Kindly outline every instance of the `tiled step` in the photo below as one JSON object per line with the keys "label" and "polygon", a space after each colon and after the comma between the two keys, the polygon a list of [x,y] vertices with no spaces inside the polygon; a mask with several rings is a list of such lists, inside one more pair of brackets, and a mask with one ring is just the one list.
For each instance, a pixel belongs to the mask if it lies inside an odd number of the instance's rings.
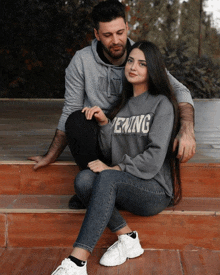
{"label": "tiled step", "polygon": [[[106,249],[95,249],[88,261],[88,274],[93,275],[144,275],[154,274],[157,275],[201,275],[215,275],[219,274],[220,267],[220,263],[219,259],[220,255],[220,251],[214,251],[205,249],[201,249],[192,251],[188,250],[183,251],[173,250],[153,250],[149,249],[145,251],[143,255],[134,259],[130,259],[120,266],[110,267],[100,266],[99,261]],[[1,259],[0,264],[0,275],[46,275],[50,274],[60,264],[62,260],[70,254],[72,249],[70,248],[11,248],[7,249],[0,249],[0,255]]]}
{"label": "tiled step", "polygon": [[[74,187],[73,183],[76,175],[79,171],[78,167],[72,162],[57,162],[47,167],[46,167],[33,172],[33,163],[29,161],[24,161],[12,162],[2,161],[0,164],[0,178],[1,182],[0,189],[0,194],[11,195],[26,194],[69,195],[74,194]],[[220,163],[187,163],[181,165],[181,171],[183,187],[183,197],[199,197],[220,198]]]}
{"label": "tiled step", "polygon": [[[67,204],[70,196],[37,196],[31,195],[25,196],[5,195],[0,197],[1,202],[0,217],[0,247],[71,247],[78,233],[85,214],[85,210],[71,210],[67,209]],[[184,198],[182,202],[177,206],[173,208],[168,208],[158,215],[151,217],[142,217],[131,214],[125,211],[120,211],[126,220],[131,228],[139,232],[142,244],[145,249],[178,249],[182,250],[187,249],[205,248],[215,250],[220,250],[220,198],[211,199],[209,198]],[[112,244],[115,237],[107,228],[102,237],[98,243],[96,248],[105,248]]]}

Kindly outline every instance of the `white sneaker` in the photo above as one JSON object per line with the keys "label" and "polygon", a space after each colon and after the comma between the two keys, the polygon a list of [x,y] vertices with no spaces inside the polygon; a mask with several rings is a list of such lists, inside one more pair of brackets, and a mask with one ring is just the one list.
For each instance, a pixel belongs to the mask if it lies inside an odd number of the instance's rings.
{"label": "white sneaker", "polygon": [[87,272],[87,263],[82,267],[77,266],[76,264],[69,259],[68,260],[67,258],[63,260],[61,264],[51,275],[88,275]]}
{"label": "white sneaker", "polygon": [[118,236],[118,241],[117,241],[111,246],[108,249],[104,254],[100,260],[100,264],[106,266],[115,266],[119,265],[123,263],[128,259],[126,258],[134,258],[139,256],[143,254],[145,250],[141,247],[137,231],[133,231],[136,233],[136,238],[134,239],[131,237],[125,234]]}

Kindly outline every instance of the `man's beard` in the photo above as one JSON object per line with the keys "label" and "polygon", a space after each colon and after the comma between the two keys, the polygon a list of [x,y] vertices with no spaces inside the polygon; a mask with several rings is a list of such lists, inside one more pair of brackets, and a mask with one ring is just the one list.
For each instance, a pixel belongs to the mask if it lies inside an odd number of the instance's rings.
{"label": "man's beard", "polygon": [[[126,50],[126,45],[124,46],[120,44],[119,45],[111,46],[110,49],[107,48],[101,43],[103,49],[107,55],[111,57],[111,58],[116,60],[121,58],[124,54]],[[120,47],[120,51],[116,51],[112,50],[111,52],[111,48],[115,48],[113,47]]]}

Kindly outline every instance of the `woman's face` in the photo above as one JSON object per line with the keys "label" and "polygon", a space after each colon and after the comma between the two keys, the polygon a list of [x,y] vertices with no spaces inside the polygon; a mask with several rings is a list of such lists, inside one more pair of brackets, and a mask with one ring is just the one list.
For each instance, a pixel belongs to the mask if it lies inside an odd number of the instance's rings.
{"label": "woman's face", "polygon": [[144,54],[140,49],[136,48],[134,49],[133,49],[129,55],[125,68],[125,75],[128,81],[129,82],[134,85],[143,85],[143,87],[147,86],[148,80],[148,73],[146,60]]}

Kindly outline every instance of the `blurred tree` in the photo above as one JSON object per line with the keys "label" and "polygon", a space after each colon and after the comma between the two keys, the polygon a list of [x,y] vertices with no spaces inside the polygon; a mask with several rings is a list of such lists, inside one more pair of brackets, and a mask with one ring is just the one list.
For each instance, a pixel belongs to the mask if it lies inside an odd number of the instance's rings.
{"label": "blurred tree", "polygon": [[[200,5],[203,4],[203,6],[206,4],[207,0],[190,0],[187,2],[183,2],[181,10],[179,37],[180,42],[186,42],[188,50],[188,56],[194,56],[195,54],[200,56],[205,55],[212,57],[216,54],[217,56],[218,54],[220,46],[219,39],[219,35],[216,29],[211,26],[211,16],[206,14],[206,12],[202,9]],[[199,38],[201,39],[199,42]]]}
{"label": "blurred tree", "polygon": [[162,25],[162,34],[166,43],[166,47],[168,48],[172,48],[172,49],[176,48],[176,44],[179,34],[179,17],[180,5],[179,0],[171,0],[167,1],[166,9],[164,11],[165,16],[164,17],[164,22]]}
{"label": "blurred tree", "polygon": [[[65,87],[65,70],[76,51],[90,44],[93,37],[93,28],[90,15],[93,6],[102,0],[1,0],[0,15],[0,23],[1,33],[0,54],[1,70],[0,97],[19,98],[63,98]],[[198,52],[199,22],[200,15],[199,8],[200,0],[189,0],[180,4],[180,0],[120,0],[126,4],[127,18],[130,28],[129,37],[135,41],[142,39],[147,39],[157,44],[164,54],[170,70],[178,79],[188,85],[193,85],[196,95],[201,85],[195,84],[201,80],[198,76],[194,79],[189,70],[197,74],[196,66],[202,66],[200,61],[194,59]],[[202,11],[201,27],[202,43],[201,52],[204,58],[205,70],[208,74],[207,66],[211,66],[212,62],[207,62],[207,57],[212,56],[220,60],[220,35],[211,23],[211,16]],[[211,76],[216,87],[209,90],[208,97],[216,95],[218,72]],[[185,81],[190,76],[194,81]],[[204,6],[207,0],[203,0]]]}
{"label": "blurred tree", "polygon": [[200,4],[199,0],[188,0],[188,2],[183,2],[181,10],[180,24],[180,28],[179,39],[184,42],[185,42],[188,47],[188,54],[192,56],[198,53],[198,46],[199,40],[198,42],[199,28],[199,14]]}
{"label": "blurred tree", "polygon": [[155,43],[162,49],[168,47],[175,47],[178,38],[179,26],[179,18],[180,4],[179,0],[167,0],[163,1],[155,0],[140,1],[140,0],[133,1],[125,0],[124,3],[126,3],[128,12],[128,20],[130,27],[130,37],[136,41],[142,39],[147,39]]}

